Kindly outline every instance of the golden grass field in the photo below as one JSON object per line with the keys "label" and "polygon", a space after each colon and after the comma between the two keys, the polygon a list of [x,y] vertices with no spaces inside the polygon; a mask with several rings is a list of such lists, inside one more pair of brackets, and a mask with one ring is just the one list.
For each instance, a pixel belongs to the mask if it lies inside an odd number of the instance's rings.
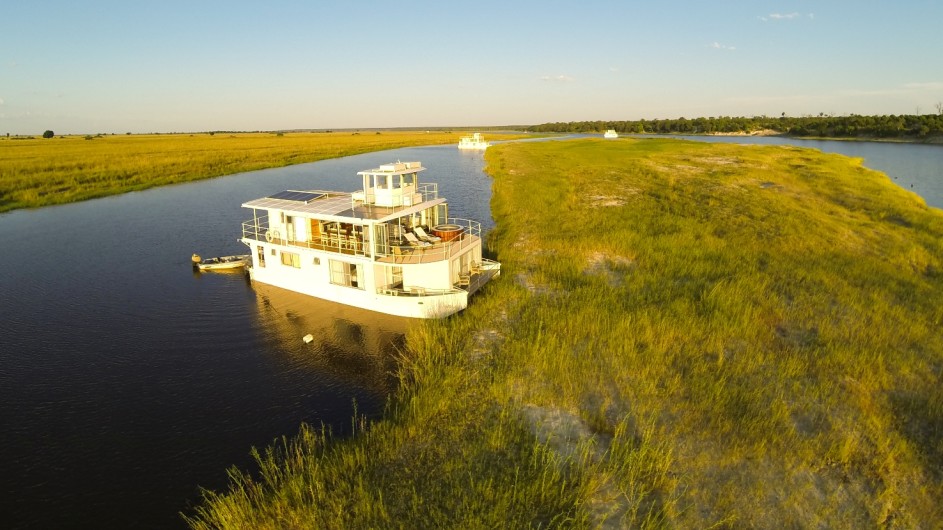
{"label": "golden grass field", "polygon": [[489,243],[503,270],[461,314],[413,328],[399,368],[400,386],[382,422],[354,422],[358,435],[339,441],[314,426],[257,452],[258,469],[232,471],[229,491],[207,493],[204,504],[186,517],[193,528],[938,528],[943,517],[943,213],[856,160],[806,149],[625,138],[614,141],[590,140],[502,144],[489,149],[485,157],[494,180],[492,210],[497,224]]}
{"label": "golden grass field", "polygon": [[[0,139],[0,211],[67,203],[165,185],[226,175],[241,172],[403,147],[455,143],[463,133],[458,131],[403,132],[397,131],[363,131],[355,132],[243,133],[75,136],[22,139]],[[505,134],[501,139],[512,139],[523,135]]]}

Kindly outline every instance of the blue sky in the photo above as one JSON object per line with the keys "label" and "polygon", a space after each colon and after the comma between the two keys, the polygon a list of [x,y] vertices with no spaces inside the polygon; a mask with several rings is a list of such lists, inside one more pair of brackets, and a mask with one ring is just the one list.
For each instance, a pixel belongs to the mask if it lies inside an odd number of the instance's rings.
{"label": "blue sky", "polygon": [[187,0],[137,1],[5,1],[0,18],[0,134],[83,133],[124,133],[341,128],[525,125],[556,121],[623,120],[713,116],[936,113],[943,96],[943,2],[937,1],[596,1],[472,1],[396,2]]}

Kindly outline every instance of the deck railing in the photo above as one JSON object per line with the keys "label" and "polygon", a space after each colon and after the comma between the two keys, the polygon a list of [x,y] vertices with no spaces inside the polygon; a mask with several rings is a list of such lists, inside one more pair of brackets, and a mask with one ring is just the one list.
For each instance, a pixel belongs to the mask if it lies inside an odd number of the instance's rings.
{"label": "deck railing", "polygon": [[419,287],[397,288],[383,287],[377,289],[377,294],[388,296],[421,297],[430,296],[439,296],[456,293],[463,290],[459,288],[443,289],[431,289]]}
{"label": "deck railing", "polygon": [[[480,241],[481,231],[481,222],[460,218],[448,218],[444,224],[456,226],[460,229],[451,240],[445,240],[437,242],[421,241],[418,245],[410,243],[406,239],[398,240],[391,240],[384,244],[376,244],[374,257],[377,261],[399,263],[425,263],[450,259],[467,247]],[[330,235],[316,236],[308,240],[289,240],[276,229],[269,227],[268,216],[260,216],[242,223],[242,231],[243,239],[249,239],[293,247],[307,248],[347,255],[364,256],[371,256],[369,245],[364,242],[360,236]]]}
{"label": "deck railing", "polygon": [[487,259],[482,259],[481,262],[473,264],[471,270],[466,274],[462,275],[457,283],[450,289],[431,289],[420,287],[383,287],[377,288],[377,294],[388,296],[413,296],[413,297],[446,295],[462,291],[473,293],[494,277],[500,273],[500,263]]}
{"label": "deck railing", "polygon": [[[398,199],[395,204],[388,204],[380,207],[389,209],[389,211],[398,211],[413,206],[422,202],[438,199],[438,187],[437,183],[420,183],[415,188],[414,193],[421,197],[417,200],[413,200],[412,193],[398,195]],[[351,208],[363,207],[370,208],[376,206],[377,194],[375,187],[367,191],[357,191],[350,193],[351,203]]]}
{"label": "deck railing", "polygon": [[379,261],[391,261],[397,263],[424,263],[447,260],[458,254],[464,249],[480,241],[481,231],[481,223],[473,220],[460,218],[448,218],[444,224],[457,226],[460,230],[451,240],[433,241],[421,241],[418,245],[410,242],[405,239],[399,240],[392,239],[386,244],[377,245],[377,256]]}

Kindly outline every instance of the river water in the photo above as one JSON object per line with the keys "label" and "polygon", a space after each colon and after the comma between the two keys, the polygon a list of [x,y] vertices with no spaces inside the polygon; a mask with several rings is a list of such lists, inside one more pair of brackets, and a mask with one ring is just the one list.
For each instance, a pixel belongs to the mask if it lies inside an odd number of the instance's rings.
{"label": "river water", "polygon": [[[239,273],[193,273],[189,258],[194,251],[207,256],[247,252],[238,241],[241,223],[252,215],[241,202],[286,189],[330,189],[351,191],[360,185],[356,172],[396,160],[424,162],[422,181],[439,183],[440,194],[450,199],[450,215],[481,220],[485,230],[493,227],[489,206],[491,180],[483,172],[483,155],[456,150],[452,145],[389,151],[248,173],[68,205],[0,214],[0,404],[0,492],[4,497],[3,528],[183,528],[179,514],[200,501],[199,488],[225,489],[228,466],[252,469],[249,447],[265,447],[278,437],[295,434],[300,423],[325,424],[341,435],[346,432],[355,411],[371,417],[378,415],[392,386],[393,357],[412,321],[365,312],[250,283]],[[832,142],[807,146],[859,156],[935,206],[943,207],[943,147]],[[301,340],[308,332],[317,338],[309,345]]]}
{"label": "river water", "polygon": [[[389,151],[238,175],[73,204],[0,214],[0,342],[0,493],[5,498],[0,528],[183,528],[179,513],[200,500],[199,487],[219,490],[227,485],[226,469],[232,465],[251,470],[250,447],[265,447],[278,437],[295,434],[301,422],[330,425],[340,435],[347,431],[354,411],[373,417],[381,412],[392,385],[394,355],[412,321],[321,302],[273,288],[250,284],[241,273],[193,273],[189,257],[195,252],[208,256],[248,253],[237,238],[251,211],[239,207],[243,202],[286,189],[322,189],[352,191],[361,185],[357,172],[389,162],[419,160],[429,169],[419,175],[422,182],[438,182],[440,195],[450,199],[450,215],[481,220],[485,231],[493,226],[489,211],[490,179],[483,173],[483,154],[461,152],[452,145]],[[309,332],[317,338],[309,345],[301,339]]]}

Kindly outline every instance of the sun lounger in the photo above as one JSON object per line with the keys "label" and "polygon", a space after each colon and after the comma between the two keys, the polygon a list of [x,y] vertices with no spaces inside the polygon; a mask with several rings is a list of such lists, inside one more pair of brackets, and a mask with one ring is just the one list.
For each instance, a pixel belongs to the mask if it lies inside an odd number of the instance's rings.
{"label": "sun lounger", "polygon": [[421,241],[417,238],[415,234],[407,232],[404,235],[405,238],[410,245],[418,247],[427,247],[432,246],[431,243],[425,241]]}
{"label": "sun lounger", "polygon": [[431,236],[426,233],[422,227],[418,226],[413,229],[420,240],[426,241],[430,243],[436,243],[441,242],[441,238],[436,236]]}

